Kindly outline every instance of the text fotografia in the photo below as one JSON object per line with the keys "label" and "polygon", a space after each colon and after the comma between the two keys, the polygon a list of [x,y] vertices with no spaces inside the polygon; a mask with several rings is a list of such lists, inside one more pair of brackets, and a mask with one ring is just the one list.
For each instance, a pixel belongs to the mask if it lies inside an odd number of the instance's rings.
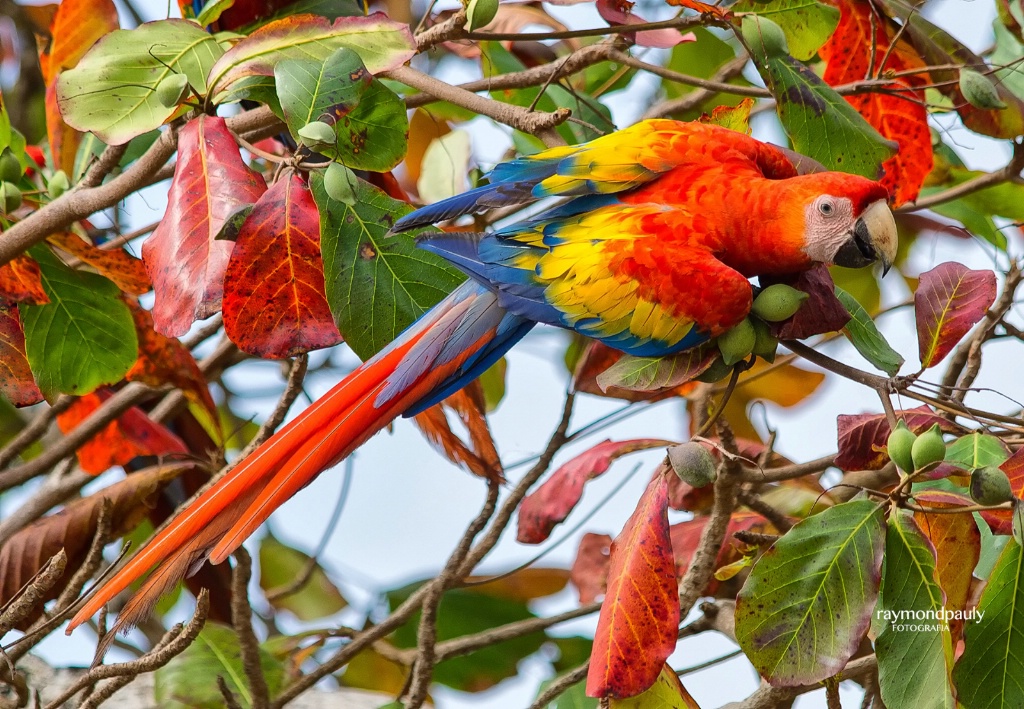
{"label": "text fotografia", "polygon": [[967,610],[951,610],[944,608],[934,610],[876,610],[876,618],[890,624],[893,631],[908,632],[949,631],[948,621],[980,622],[986,611],[975,608]]}

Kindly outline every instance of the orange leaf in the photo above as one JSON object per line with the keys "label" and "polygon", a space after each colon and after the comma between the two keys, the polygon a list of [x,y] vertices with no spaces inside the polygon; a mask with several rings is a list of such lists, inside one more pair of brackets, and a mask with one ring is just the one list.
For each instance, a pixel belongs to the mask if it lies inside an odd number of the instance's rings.
{"label": "orange leaf", "polygon": [[151,313],[141,307],[133,299],[125,299],[133,315],[139,346],[139,358],[125,376],[127,381],[138,381],[157,387],[169,383],[178,388],[191,400],[201,405],[212,414],[212,421],[220,421],[216,414],[216,406],[210,394],[206,380],[189,350],[177,338],[169,338],[155,331]]}
{"label": "orange leaf", "polygon": [[195,320],[211,316],[220,310],[225,270],[233,245],[230,240],[216,240],[220,231],[234,214],[255,202],[266,190],[265,181],[242,161],[238,148],[223,119],[204,115],[188,122],[179,132],[178,159],[168,196],[168,207],[158,227],[142,247],[143,259],[153,284],[155,296],[153,315],[157,331],[172,337],[184,335]]}
{"label": "orange leaf", "polygon": [[668,4],[674,6],[679,6],[696,11],[701,14],[710,16],[719,19],[728,20],[731,16],[731,12],[717,4],[709,4],[696,0],[668,0]]}
{"label": "orange leaf", "polygon": [[84,134],[68,126],[63,119],[57,100],[56,81],[46,88],[44,105],[47,134],[50,146],[54,167],[63,171],[69,176],[74,174],[76,156]]}
{"label": "orange leaf", "polygon": [[112,0],[62,0],[56,10],[51,28],[52,41],[47,56],[47,69],[44,78],[47,84],[52,84],[60,70],[73,68],[94,43],[119,27],[116,7]]}
{"label": "orange leaf", "polygon": [[[503,481],[502,467],[484,413],[483,392],[477,380],[470,385],[414,417],[414,422],[434,446],[440,450],[454,463],[481,477]],[[469,432],[472,446],[468,446],[452,431],[444,411],[446,407],[455,411]]]}
{"label": "orange leaf", "polygon": [[[186,446],[179,438],[165,427],[153,421],[139,408],[131,407],[126,412],[103,428],[78,449],[77,456],[83,471],[92,474],[99,474],[114,466],[124,465],[139,456],[158,456],[174,453],[188,453]],[[78,398],[68,409],[57,415],[57,423],[62,432],[68,434],[87,418],[112,396],[111,391],[102,389]]]}
{"label": "orange leaf", "polygon": [[[68,580],[84,560],[95,535],[103,503],[110,500],[110,538],[123,535],[139,524],[148,512],[154,495],[165,483],[193,466],[192,464],[170,466],[156,466],[133,473],[124,480],[85,498],[71,503],[61,511],[35,521],[11,535],[0,549],[0,607],[11,600],[20,590],[45,564],[49,558],[63,549],[67,553],[68,559],[63,578]],[[43,602],[55,598],[64,586],[59,582],[43,597],[34,612],[22,620],[16,628],[24,630],[40,615]]]}
{"label": "orange leaf", "polygon": [[64,170],[69,176],[73,174],[76,154],[83,135],[71,128],[64,122],[57,105],[56,92],[56,80],[61,70],[73,68],[94,43],[119,27],[117,11],[112,0],[62,0],[56,10],[51,27],[51,42],[49,50],[42,55],[40,60],[47,89],[45,97],[45,108],[47,131],[52,158],[56,169]]}
{"label": "orange leaf", "polygon": [[651,481],[633,514],[612,546],[607,591],[601,610],[594,641],[587,683],[587,695],[594,697],[629,697],[643,692],[656,682],[665,662],[676,646],[679,618],[678,588],[667,516],[667,478],[662,474]]}
{"label": "orange leaf", "polygon": [[0,267],[0,299],[16,302],[22,302],[34,305],[41,305],[49,303],[49,299],[42,286],[40,269],[37,262],[24,255],[20,255]]}
{"label": "orange leaf", "polygon": [[261,357],[281,358],[337,344],[342,340],[326,300],[320,237],[319,213],[307,185],[297,174],[292,173],[276,182],[257,202],[242,226],[226,270],[223,309],[226,335],[244,351]]}
{"label": "orange leaf", "polygon": [[[935,576],[946,597],[943,606],[951,610],[962,610],[966,608],[970,592],[973,571],[980,557],[981,541],[979,529],[972,514],[931,514],[915,511],[914,517],[921,531],[930,541],[935,548],[936,558]],[[938,490],[921,492],[914,496],[916,501],[929,507],[952,508],[963,506],[966,502],[961,496]],[[963,628],[963,620],[951,620],[950,627],[955,647]]]}
{"label": "orange leaf", "polygon": [[500,576],[489,581],[482,577],[471,576],[466,578],[466,582],[473,586],[474,592],[501,599],[525,603],[540,598],[550,596],[563,590],[569,580],[569,571],[560,568],[542,567],[529,567],[518,570],[507,576]]}
{"label": "orange leaf", "polygon": [[18,407],[27,406],[41,402],[44,398],[36,384],[27,359],[24,336],[17,305],[0,299],[0,393]]}
{"label": "orange leaf", "polygon": [[59,232],[48,237],[49,242],[91,266],[115,283],[124,292],[134,295],[141,295],[152,289],[152,285],[141,260],[129,254],[123,249],[100,249],[71,232]]}
{"label": "orange leaf", "polygon": [[[881,182],[890,190],[896,206],[915,199],[933,164],[933,154],[922,85],[928,82],[927,74],[911,74],[894,80],[889,88],[901,94],[874,92],[847,96],[847,101],[886,138],[898,142],[899,151],[882,165],[886,173]],[[866,0],[835,0],[842,14],[836,30],[818,53],[828,63],[823,78],[828,84],[835,86],[864,80],[873,71],[875,76],[921,68],[925,63],[902,39],[890,53],[891,39],[888,19],[876,17],[871,3]],[[876,33],[872,38],[872,24]]]}

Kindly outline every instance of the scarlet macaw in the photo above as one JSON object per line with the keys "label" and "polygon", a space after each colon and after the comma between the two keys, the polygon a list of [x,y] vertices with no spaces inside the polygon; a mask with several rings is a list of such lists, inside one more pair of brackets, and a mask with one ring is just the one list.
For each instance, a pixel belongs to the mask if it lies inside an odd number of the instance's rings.
{"label": "scarlet macaw", "polygon": [[446,257],[471,277],[393,342],[343,380],[185,509],[105,584],[73,618],[68,633],[154,565],[159,567],[120,614],[119,628],[143,618],[160,595],[202,562],[222,563],[277,507],[399,415],[415,415],[474,380],[539,322],[574,330],[631,354],[652,357],[678,352],[724,333],[748,315],[753,297],[749,277],[798,273],[818,263],[858,267],[880,260],[887,270],[896,255],[897,235],[886,189],[876,181],[831,171],[799,176],[785,151],[739,133],[711,125],[650,119],[583,145],[555,148],[496,166],[487,185],[413,212],[396,222],[395,232],[492,207],[527,203],[551,196],[569,199],[533,217],[486,234],[430,234],[422,237],[420,247]]}

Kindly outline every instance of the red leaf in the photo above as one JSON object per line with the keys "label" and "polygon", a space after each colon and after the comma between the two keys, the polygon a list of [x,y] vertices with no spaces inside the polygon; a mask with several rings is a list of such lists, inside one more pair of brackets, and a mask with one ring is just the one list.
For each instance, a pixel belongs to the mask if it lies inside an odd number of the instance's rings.
{"label": "red leaf", "polygon": [[[673,525],[670,529],[670,533],[678,577],[682,577],[686,572],[699,545],[700,538],[710,518],[706,516],[698,516],[690,520]],[[739,531],[774,532],[774,527],[762,516],[752,511],[734,512],[729,521],[723,541],[716,559],[716,567],[724,566],[737,560],[740,556],[734,544],[733,535]],[[718,584],[717,580],[712,576],[703,592],[707,594],[713,594]]]}
{"label": "red leaf", "polygon": [[607,591],[601,610],[593,646],[586,690],[588,697],[627,697],[639,694],[655,683],[665,662],[676,646],[679,618],[678,588],[667,516],[667,480],[664,474],[652,480],[633,514],[612,546]]}
{"label": "red leaf", "polygon": [[0,299],[16,302],[22,302],[34,305],[40,305],[49,303],[49,299],[42,286],[40,269],[37,262],[24,255],[20,255],[0,267]]}
{"label": "red leaf", "polygon": [[570,580],[576,587],[578,591],[580,604],[586,604],[596,600],[605,593],[609,563],[609,557],[612,539],[609,535],[591,533],[587,533],[581,538],[576,557],[570,570]]}
{"label": "red leaf", "polygon": [[836,332],[842,330],[852,317],[835,295],[835,287],[828,269],[822,263],[794,278],[760,278],[761,285],[766,287],[771,284],[782,282],[809,294],[809,297],[793,317],[779,323],[771,323],[772,334],[781,339],[800,339],[827,332]]}
{"label": "red leaf", "polygon": [[188,122],[179,132],[178,159],[168,196],[168,208],[158,227],[142,248],[143,258],[154,288],[155,298],[153,315],[157,331],[172,337],[183,335],[195,320],[211,316],[220,309],[223,292],[224,274],[233,245],[229,240],[214,240],[230,216],[254,202],[267,190],[263,177],[251,170],[242,162],[238,148],[223,119],[204,115]]}
{"label": "red leaf", "polygon": [[125,376],[126,381],[138,381],[158,387],[168,383],[183,391],[186,397],[205,408],[211,415],[211,420],[217,422],[216,405],[212,398],[205,378],[190,351],[177,338],[170,338],[155,331],[151,313],[141,307],[133,299],[125,299],[134,319],[138,342],[139,358]]}
{"label": "red leaf", "polygon": [[[914,517],[921,531],[931,542],[935,549],[936,557],[935,577],[946,596],[943,606],[951,610],[962,610],[966,608],[970,592],[973,571],[980,557],[981,541],[979,529],[972,514],[932,514],[915,512]],[[973,503],[968,499],[950,492],[934,490],[921,492],[915,496],[916,501],[929,507],[943,508],[958,507]],[[962,630],[963,620],[950,622],[954,647]]]}
{"label": "red leaf", "polygon": [[226,271],[223,310],[226,333],[242,350],[261,357],[281,358],[337,344],[342,340],[326,300],[320,240],[319,214],[308,187],[296,173],[276,182],[257,202],[241,228]]}
{"label": "red leaf", "polygon": [[0,393],[15,406],[20,407],[32,405],[43,401],[43,396],[36,384],[27,359],[23,329],[21,324],[17,305],[0,299]]}
{"label": "red leaf", "polygon": [[[883,164],[885,174],[881,181],[890,191],[896,206],[915,199],[933,164],[933,155],[923,85],[927,83],[927,74],[910,74],[893,79],[888,87],[892,92],[873,92],[850,95],[845,98],[883,137],[898,142],[899,151]],[[923,67],[924,63],[908,44],[901,40],[890,50],[893,39],[888,21],[878,17],[872,4],[863,0],[836,0],[842,16],[836,30],[818,53],[828,63],[823,78],[833,86],[862,81],[872,69],[877,76],[891,71],[898,73]]]}
{"label": "red leaf", "polygon": [[[482,389],[477,379],[470,385],[414,417],[415,423],[435,447],[439,449],[453,462],[481,477],[503,481],[502,467],[486,420]],[[453,410],[467,428],[472,446],[468,446],[452,431],[445,413],[446,408]]]}
{"label": "red leaf", "polygon": [[555,526],[564,520],[579,502],[586,482],[606,472],[617,458],[633,452],[672,445],[669,441],[658,439],[636,439],[624,441],[606,440],[574,458],[560,467],[536,490],[525,498],[519,508],[517,542],[537,545],[547,539]]}
{"label": "red leaf", "polygon": [[923,368],[931,367],[939,363],[985,314],[996,298],[996,281],[994,272],[971,270],[959,262],[946,262],[921,275],[915,295],[915,304],[920,358]]}
{"label": "red leaf", "polygon": [[[187,449],[183,442],[165,427],[153,421],[137,407],[131,407],[126,412],[103,428],[78,449],[77,456],[83,471],[92,474],[99,474],[114,466],[124,465],[139,456],[159,456],[174,453],[187,454]],[[62,432],[69,433],[112,396],[109,390],[98,390],[90,394],[80,397],[65,411],[57,415],[57,423]]]}
{"label": "red leaf", "polygon": [[1024,447],[1020,447],[1005,461],[999,467],[1008,477],[1014,495],[1019,499],[1024,500]]}
{"label": "red leaf", "polygon": [[[889,457],[885,450],[891,430],[885,414],[861,414],[859,415],[839,415],[837,420],[838,432],[838,453],[835,459],[835,465],[844,471],[859,470],[879,470],[888,463]],[[938,423],[943,431],[957,433],[961,431],[959,427],[947,420],[935,414],[926,405],[910,410],[896,411],[897,418],[904,418],[909,428],[916,433],[920,433]]]}

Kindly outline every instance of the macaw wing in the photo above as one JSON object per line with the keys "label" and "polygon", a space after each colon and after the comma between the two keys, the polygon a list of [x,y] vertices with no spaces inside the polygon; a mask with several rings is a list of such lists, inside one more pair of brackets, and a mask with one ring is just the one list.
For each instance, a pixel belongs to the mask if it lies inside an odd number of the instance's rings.
{"label": "macaw wing", "polygon": [[445,257],[498,294],[500,305],[519,316],[571,329],[636,356],[663,356],[695,346],[735,325],[750,311],[751,287],[746,278],[717,259],[698,239],[688,242],[684,234],[688,215],[661,206],[616,204],[561,218],[533,220],[494,234],[432,234],[421,239],[421,247]]}
{"label": "macaw wing", "polygon": [[718,164],[725,160],[746,160],[753,169],[772,177],[786,177],[795,174],[791,162],[781,151],[740,133],[716,126],[659,119],[640,122],[630,127],[580,145],[554,148],[499,164],[489,175],[489,184],[414,211],[396,222],[393,231],[400,231],[496,207],[522,204],[552,196],[610,196],[637,188],[678,167],[703,163]]}

